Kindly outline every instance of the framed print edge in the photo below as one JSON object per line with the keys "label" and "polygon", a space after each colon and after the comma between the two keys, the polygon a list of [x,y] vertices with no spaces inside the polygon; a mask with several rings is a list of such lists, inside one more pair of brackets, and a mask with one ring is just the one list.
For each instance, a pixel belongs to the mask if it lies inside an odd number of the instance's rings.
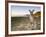
{"label": "framed print edge", "polygon": [[[26,2],[20,1],[22,2],[18,1],[5,1],[5,35],[6,37],[9,36],[17,36],[28,35],[36,35],[41,34],[45,34],[45,3],[41,2],[43,3],[39,2]],[[22,3],[26,4],[24,3],[31,4],[42,4],[43,6],[43,32],[38,33],[40,32],[36,33],[29,33],[25,34],[27,33],[23,34],[9,34],[8,29],[8,20],[9,22],[8,17],[8,13],[9,15],[8,8],[8,3]]]}
{"label": "framed print edge", "polygon": [[9,1],[5,0],[5,37],[8,37],[8,7],[7,4],[8,6],[7,2]]}

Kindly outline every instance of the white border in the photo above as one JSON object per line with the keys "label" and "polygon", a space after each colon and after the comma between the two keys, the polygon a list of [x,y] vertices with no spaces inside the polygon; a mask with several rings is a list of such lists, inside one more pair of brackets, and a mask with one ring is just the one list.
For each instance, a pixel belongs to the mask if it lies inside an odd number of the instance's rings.
{"label": "white border", "polygon": [[[14,3],[8,3],[8,14],[9,12],[8,19],[8,34],[19,34],[30,33],[34,33],[43,32],[43,5],[39,4],[41,5],[37,4],[26,4]],[[40,6],[41,8],[41,30],[36,30],[24,31],[12,31],[11,33],[11,5],[15,5],[22,6]]]}

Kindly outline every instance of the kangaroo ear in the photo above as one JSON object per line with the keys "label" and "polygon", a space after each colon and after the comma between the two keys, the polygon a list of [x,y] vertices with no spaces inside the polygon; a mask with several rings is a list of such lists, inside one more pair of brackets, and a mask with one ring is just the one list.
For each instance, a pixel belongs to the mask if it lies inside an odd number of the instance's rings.
{"label": "kangaroo ear", "polygon": [[32,12],[30,9],[29,12]]}
{"label": "kangaroo ear", "polygon": [[34,10],[33,8],[32,12],[36,11]]}

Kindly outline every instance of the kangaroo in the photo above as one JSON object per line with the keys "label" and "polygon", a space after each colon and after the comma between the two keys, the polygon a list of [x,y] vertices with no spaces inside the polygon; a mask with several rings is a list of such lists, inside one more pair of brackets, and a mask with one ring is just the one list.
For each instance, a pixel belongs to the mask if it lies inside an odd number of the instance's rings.
{"label": "kangaroo", "polygon": [[29,10],[30,14],[29,19],[30,19],[30,23],[33,23],[33,17],[34,19],[33,14],[34,10],[30,11],[32,10]]}
{"label": "kangaroo", "polygon": [[[39,16],[37,17],[33,16],[36,15],[32,13],[36,10],[31,10],[33,11],[29,10],[30,14],[29,18],[30,22],[31,26],[32,24],[32,30],[37,29],[37,26],[40,21],[40,17]],[[37,11],[37,13],[38,13],[38,12]]]}
{"label": "kangaroo", "polygon": [[29,18],[31,26],[33,27],[30,28],[34,29],[34,19],[33,12],[36,10],[31,10],[33,11],[29,10],[30,14]]}

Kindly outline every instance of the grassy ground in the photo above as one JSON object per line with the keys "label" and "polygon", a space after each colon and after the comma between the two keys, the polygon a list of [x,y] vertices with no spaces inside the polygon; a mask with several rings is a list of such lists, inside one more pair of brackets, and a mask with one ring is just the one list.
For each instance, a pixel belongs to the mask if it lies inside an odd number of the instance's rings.
{"label": "grassy ground", "polygon": [[11,17],[11,31],[17,31],[28,30],[32,30],[32,29],[35,30],[39,30],[40,28],[40,24],[38,25],[36,25],[38,26],[34,29],[33,28],[32,24],[30,24],[30,21],[28,17]]}

